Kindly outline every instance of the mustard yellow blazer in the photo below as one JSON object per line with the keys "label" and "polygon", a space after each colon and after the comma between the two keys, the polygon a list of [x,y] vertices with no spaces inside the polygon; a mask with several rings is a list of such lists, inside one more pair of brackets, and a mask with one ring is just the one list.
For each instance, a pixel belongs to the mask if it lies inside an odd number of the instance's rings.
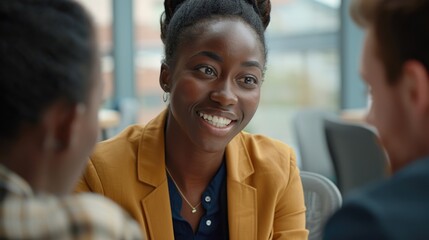
{"label": "mustard yellow blazer", "polygon": [[[231,240],[298,239],[307,239],[309,233],[305,228],[305,209],[302,185],[294,154],[291,148],[281,142],[262,136],[241,132],[228,145],[226,149],[228,220],[229,228],[229,235]],[[162,240],[167,239],[174,239],[168,185],[165,167],[164,142],[164,128],[166,116],[166,110],[144,127],[136,125],[126,129],[116,137],[98,144],[91,157],[84,175],[78,184],[77,191],[88,191],[100,193],[116,202],[128,211],[142,226],[148,239]]]}

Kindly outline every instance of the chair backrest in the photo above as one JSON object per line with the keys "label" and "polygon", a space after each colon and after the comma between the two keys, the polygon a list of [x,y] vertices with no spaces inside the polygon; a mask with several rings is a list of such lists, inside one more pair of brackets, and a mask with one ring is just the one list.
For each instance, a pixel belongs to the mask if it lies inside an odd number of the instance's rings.
{"label": "chair backrest", "polygon": [[325,124],[326,138],[328,146],[337,176],[336,183],[340,190],[343,196],[358,188],[375,181],[383,179],[387,177],[388,169],[388,162],[387,157],[383,149],[379,144],[375,130],[362,124],[351,124],[340,120],[326,119]]}
{"label": "chair backrest", "polygon": [[305,204],[307,209],[306,214],[306,227],[309,231],[309,240],[318,240],[322,239],[324,226],[327,220],[342,204],[342,197],[336,185],[329,179],[319,174],[305,171],[301,171],[300,174],[304,192]]}
{"label": "chair backrest", "polygon": [[324,129],[324,119],[336,116],[334,112],[318,109],[301,109],[295,115],[292,122],[297,145],[300,162],[300,169],[306,171],[318,173],[334,181],[336,181],[335,171],[333,165],[327,146]]}

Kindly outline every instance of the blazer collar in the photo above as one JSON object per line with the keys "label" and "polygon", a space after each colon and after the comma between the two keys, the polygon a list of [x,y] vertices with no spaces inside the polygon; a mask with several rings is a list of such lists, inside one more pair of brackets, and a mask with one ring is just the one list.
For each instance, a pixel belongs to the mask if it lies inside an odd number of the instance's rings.
{"label": "blazer collar", "polygon": [[164,128],[167,114],[167,110],[165,110],[146,125],[143,129],[137,153],[137,170],[138,180],[148,185],[149,194],[144,197],[141,201],[146,224],[145,229],[149,239],[174,239],[173,228],[168,189],[168,186],[165,169],[164,138]]}
{"label": "blazer collar", "polygon": [[228,145],[226,150],[227,176],[228,212],[228,222],[230,239],[256,239],[257,235],[257,192],[255,188],[247,184],[245,181],[248,177],[254,173],[254,170],[245,139],[244,133],[239,133]]}
{"label": "blazer collar", "polygon": [[252,163],[251,158],[249,155],[244,138],[244,134],[245,133],[241,132],[231,140],[231,142],[227,146],[226,153],[228,176],[231,180],[239,182],[243,182],[249,176],[254,173],[254,169]]}
{"label": "blazer collar", "polygon": [[137,163],[138,179],[141,181],[154,187],[158,187],[164,182],[166,181],[165,166],[165,154],[164,147],[165,149],[164,138],[164,128],[166,120],[167,113],[167,109],[160,114],[146,125],[142,133],[142,135],[137,153]]}

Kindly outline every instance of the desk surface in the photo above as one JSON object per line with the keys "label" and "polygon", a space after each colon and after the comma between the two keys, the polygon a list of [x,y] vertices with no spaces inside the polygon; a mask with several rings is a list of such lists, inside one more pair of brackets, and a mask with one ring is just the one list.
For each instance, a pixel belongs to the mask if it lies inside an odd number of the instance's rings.
{"label": "desk surface", "polygon": [[98,114],[99,120],[99,124],[101,129],[106,129],[111,128],[117,126],[120,122],[120,113],[117,111],[109,109],[100,109]]}
{"label": "desk surface", "polygon": [[366,124],[366,118],[368,111],[368,109],[364,108],[360,108],[356,109],[345,109],[341,111],[340,116],[341,119],[348,122],[357,123]]}

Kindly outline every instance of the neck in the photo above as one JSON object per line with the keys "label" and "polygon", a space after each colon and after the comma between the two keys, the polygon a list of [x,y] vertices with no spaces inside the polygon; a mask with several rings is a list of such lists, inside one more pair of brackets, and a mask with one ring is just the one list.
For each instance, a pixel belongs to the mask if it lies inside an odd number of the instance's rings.
{"label": "neck", "polygon": [[[167,122],[165,136],[165,157],[166,165],[174,176],[178,182],[186,181],[207,182],[211,179],[219,168],[224,158],[225,150],[217,151],[212,151],[214,152],[207,151],[196,145],[188,138],[183,136],[187,136],[175,122],[168,118]],[[171,116],[167,117],[171,119]]]}
{"label": "neck", "polygon": [[392,174],[396,174],[395,173],[421,159],[427,157],[425,158],[429,157],[429,151],[423,151],[419,154],[414,154],[413,156],[406,158],[401,159],[395,156],[389,157],[389,161],[391,165],[391,170]]}
{"label": "neck", "polygon": [[198,186],[205,188],[216,173],[220,166],[222,162],[222,158],[211,159],[197,158],[199,159],[191,158],[178,157],[175,153],[173,158],[169,153],[167,149],[166,154],[166,166],[180,187],[181,186],[185,190],[189,188],[199,188]]}

